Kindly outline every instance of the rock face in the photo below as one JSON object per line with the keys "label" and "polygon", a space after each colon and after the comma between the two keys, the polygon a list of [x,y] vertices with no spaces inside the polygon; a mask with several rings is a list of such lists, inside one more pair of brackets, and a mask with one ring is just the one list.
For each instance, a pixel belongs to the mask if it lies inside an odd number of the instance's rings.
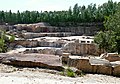
{"label": "rock face", "polygon": [[116,76],[120,76],[120,65],[118,65],[114,67],[113,70],[113,75]]}
{"label": "rock face", "polygon": [[75,42],[68,43],[68,45],[66,45],[63,49],[64,52],[70,53],[76,55],[98,55],[98,53],[99,55],[98,50],[95,44],[79,43],[79,41],[75,41]]}
{"label": "rock face", "polygon": [[56,41],[52,41],[42,40],[40,38],[39,42],[38,40],[20,40],[16,41],[13,43],[11,43],[11,45],[16,46],[16,45],[20,45],[24,47],[55,47],[59,48],[63,46],[65,43],[66,42],[58,41],[60,42]]}
{"label": "rock face", "polygon": [[55,49],[53,48],[54,49],[50,48],[52,49],[48,48],[43,48],[45,49],[27,49],[23,52],[26,53],[35,53],[44,54],[55,55]]}
{"label": "rock face", "polygon": [[29,24],[23,24],[13,25],[15,26],[17,30],[21,31],[22,30],[26,30],[28,32],[71,32],[76,34],[74,35],[84,35],[82,34],[87,35],[94,35],[98,30],[99,32],[99,29],[103,27],[102,25],[104,24],[100,23],[83,23],[77,24],[77,28],[76,25],[76,23],[74,26],[70,25],[71,26],[65,26],[65,28],[62,24],[61,27],[50,26],[50,24],[42,22],[41,23]]}
{"label": "rock face", "polygon": [[52,37],[62,37],[74,35],[76,34],[69,32],[52,32],[54,33],[48,32],[46,32],[42,33],[44,32],[40,33],[26,32],[28,33],[24,33],[19,37],[22,37],[26,39],[30,39],[35,38],[43,37],[47,36]]}
{"label": "rock face", "polygon": [[47,23],[43,23],[45,22],[41,23],[37,23],[33,24],[23,24],[13,25],[15,26],[17,30],[22,31],[20,30],[25,30],[29,32],[47,32],[48,31],[48,27],[51,26]]}
{"label": "rock face", "polygon": [[20,41],[16,41],[15,40],[14,45],[20,45],[26,47],[35,47],[39,46],[38,43],[38,41],[36,40],[31,40],[33,41],[27,40],[18,40]]}
{"label": "rock face", "polygon": [[59,70],[63,70],[62,64],[59,57],[58,56],[43,54],[45,55],[41,54],[1,54],[0,57],[2,63],[7,64],[18,66],[27,67],[39,67],[51,69]]}
{"label": "rock face", "polygon": [[116,76],[120,76],[120,61],[113,61],[115,62],[110,62],[113,68],[113,75]]}
{"label": "rock face", "polygon": [[69,60],[70,53],[63,53],[62,56],[62,63],[67,64]]}
{"label": "rock face", "polygon": [[88,59],[90,58],[78,57],[74,57],[70,56],[68,65],[71,67],[75,67],[80,70],[82,70],[84,72],[90,73],[105,74],[109,75],[120,76],[120,61],[112,62],[107,61],[109,60],[94,58],[92,58]]}
{"label": "rock face", "polygon": [[106,59],[110,61],[111,62],[116,61],[120,61],[120,56],[116,53],[108,53],[105,58]]}

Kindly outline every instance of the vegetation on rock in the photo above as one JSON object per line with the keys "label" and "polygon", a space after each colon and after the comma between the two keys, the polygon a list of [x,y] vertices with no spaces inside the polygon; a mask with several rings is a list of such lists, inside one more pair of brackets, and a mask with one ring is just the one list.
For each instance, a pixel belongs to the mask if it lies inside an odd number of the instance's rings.
{"label": "vegetation on rock", "polygon": [[70,77],[83,76],[86,74],[81,71],[82,70],[77,70],[74,68],[68,68],[70,67],[67,68],[61,73],[62,75]]}
{"label": "vegetation on rock", "polygon": [[0,52],[7,52],[9,43],[14,41],[15,39],[15,38],[12,34],[11,36],[6,34],[6,32],[5,31],[1,31],[0,29]]}

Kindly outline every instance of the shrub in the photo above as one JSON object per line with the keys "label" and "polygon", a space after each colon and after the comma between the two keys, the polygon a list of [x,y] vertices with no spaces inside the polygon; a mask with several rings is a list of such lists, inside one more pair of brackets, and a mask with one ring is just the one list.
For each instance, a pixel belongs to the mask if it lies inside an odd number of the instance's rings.
{"label": "shrub", "polygon": [[74,73],[69,67],[66,71],[66,75],[69,77],[75,77],[76,75],[75,71]]}
{"label": "shrub", "polygon": [[84,73],[80,70],[76,69],[75,71],[75,68],[68,68],[66,69],[65,70],[61,72],[61,76],[62,75],[70,77],[83,76],[86,74]]}

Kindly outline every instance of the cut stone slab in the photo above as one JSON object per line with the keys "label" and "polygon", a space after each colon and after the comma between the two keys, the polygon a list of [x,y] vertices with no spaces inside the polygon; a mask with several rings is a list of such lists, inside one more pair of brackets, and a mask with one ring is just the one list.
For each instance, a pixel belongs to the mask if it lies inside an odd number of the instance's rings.
{"label": "cut stone slab", "polygon": [[[39,54],[33,53],[35,54],[31,53],[33,54],[0,54],[1,62],[5,64],[15,65],[15,66],[30,67],[39,67],[51,69],[59,70],[63,70],[62,63],[60,60],[60,57],[59,56],[51,55],[43,54]],[[4,58],[4,59],[1,58],[5,57]]]}
{"label": "cut stone slab", "polygon": [[120,78],[120,61],[113,61],[115,62],[110,62],[113,68],[113,75],[115,76],[119,76]]}
{"label": "cut stone slab", "polygon": [[104,59],[102,59],[90,58],[89,61],[91,65],[108,65],[109,67],[110,63],[108,60]]}
{"label": "cut stone slab", "polygon": [[111,75],[112,73],[112,67],[109,61],[104,59],[90,58],[86,57],[82,57],[78,56],[80,57],[76,56],[70,56],[69,62],[69,66],[73,67],[77,67],[76,68],[83,71],[84,72],[90,73],[105,74]]}
{"label": "cut stone slab", "polygon": [[110,62],[119,61],[120,61],[120,56],[116,53],[108,53],[106,57],[104,58],[106,59],[110,61]]}

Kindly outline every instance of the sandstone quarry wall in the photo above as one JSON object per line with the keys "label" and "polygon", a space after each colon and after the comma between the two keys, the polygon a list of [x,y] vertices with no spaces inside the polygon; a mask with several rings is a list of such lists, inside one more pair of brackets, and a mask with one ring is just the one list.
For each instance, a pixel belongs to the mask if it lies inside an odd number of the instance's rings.
{"label": "sandstone quarry wall", "polygon": [[70,53],[74,55],[97,55],[95,56],[99,55],[99,51],[97,47],[94,43],[90,44],[85,43],[73,42],[71,43],[70,43],[64,47],[63,48],[63,52]]}
{"label": "sandstone quarry wall", "polygon": [[[73,59],[69,58],[68,65],[68,66],[77,68],[78,69],[83,71],[84,72],[90,73],[103,74],[116,76],[120,76],[120,64],[117,64],[117,63],[113,65],[111,63],[110,64],[108,60],[104,60],[102,63],[98,63],[100,62],[98,61],[103,59],[95,59],[97,60],[96,63],[92,64],[90,63],[90,59],[80,58],[82,59]],[[108,61],[108,64],[106,64],[106,61]]]}

